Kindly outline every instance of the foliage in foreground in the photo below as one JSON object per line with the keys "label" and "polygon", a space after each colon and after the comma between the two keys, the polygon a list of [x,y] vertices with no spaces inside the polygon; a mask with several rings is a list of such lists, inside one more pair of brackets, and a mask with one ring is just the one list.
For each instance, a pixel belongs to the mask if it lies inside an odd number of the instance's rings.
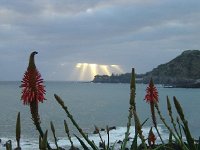
{"label": "foliage in foreground", "polygon": [[[188,122],[185,117],[184,113],[180,104],[176,97],[173,97],[173,101],[178,115],[175,120],[172,112],[171,103],[167,96],[167,106],[168,114],[170,118],[171,122],[169,123],[166,122],[159,108],[158,101],[158,93],[152,79],[151,79],[149,84],[146,90],[147,93],[145,97],[146,101],[149,103],[151,111],[152,121],[153,124],[150,130],[148,137],[144,137],[142,130],[143,126],[147,120],[145,120],[142,124],[139,118],[136,109],[136,102],[135,97],[136,93],[135,74],[134,68],[132,70],[132,74],[130,84],[130,99],[129,104],[130,104],[128,117],[127,128],[124,138],[122,141],[120,150],[146,150],[150,149],[157,150],[200,150],[200,141],[195,141],[191,134],[189,129]],[[36,67],[34,61],[34,56],[38,52],[33,52],[30,57],[29,65],[22,82],[22,99],[24,104],[29,104],[33,122],[40,135],[39,138],[39,146],[38,146],[40,150],[52,150],[51,146],[48,143],[47,139],[48,131],[44,132],[40,126],[40,122],[41,123],[38,111],[38,103],[46,99],[44,98],[45,92],[43,84],[43,80]],[[115,143],[109,143],[110,136],[109,132],[109,128],[107,125],[106,131],[108,139],[107,138],[107,143],[102,139],[101,134],[99,128],[95,126],[95,132],[99,135],[100,141],[99,145],[95,145],[94,141],[90,140],[88,136],[79,125],[60,96],[54,94],[55,99],[65,112],[68,118],[79,132],[81,137],[74,135],[80,143],[82,147],[81,149],[87,150],[91,149],[96,150],[116,150]],[[169,140],[165,143],[162,138],[157,127],[157,119],[155,114],[156,112],[164,125],[169,132]],[[21,150],[20,143],[21,131],[20,112],[17,117],[16,128],[16,136],[17,146],[14,150]],[[70,131],[66,120],[64,120],[64,127],[68,138],[71,144],[70,150],[78,150],[79,148],[75,147],[72,141]],[[130,138],[130,132],[131,122],[132,118],[134,120],[135,132],[135,136],[131,142],[131,146],[127,148],[127,144]],[[57,142],[56,131],[54,127],[53,122],[50,122],[51,129],[55,142],[56,150],[65,150],[59,146]],[[157,145],[155,142],[156,138],[152,130],[154,127],[162,143]],[[6,142],[6,150],[12,150],[12,143],[10,140]],[[138,138],[141,140],[141,144],[137,144]],[[183,139],[185,136],[186,140]]]}

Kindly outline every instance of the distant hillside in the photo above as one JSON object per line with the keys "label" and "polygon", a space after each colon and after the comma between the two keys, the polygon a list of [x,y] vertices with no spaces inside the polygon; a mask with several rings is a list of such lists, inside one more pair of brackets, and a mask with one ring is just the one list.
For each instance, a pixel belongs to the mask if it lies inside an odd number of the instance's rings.
{"label": "distant hillside", "polygon": [[[189,50],[185,51],[180,55],[175,58],[169,62],[164,64],[162,64],[155,68],[151,71],[144,74],[138,75],[135,77],[140,79],[139,82],[146,83],[148,83],[151,77],[153,78],[155,83],[160,84],[168,85],[172,85],[176,87],[194,87],[199,86],[200,88],[200,51],[198,50]],[[126,74],[119,75],[105,76],[107,75],[102,76],[98,75],[94,78],[93,82],[114,83],[129,83],[130,81],[130,73],[126,73]]]}
{"label": "distant hillside", "polygon": [[200,79],[200,51],[198,50],[189,50],[185,51],[180,55],[176,57],[176,58],[165,64],[160,65],[156,68],[149,72],[147,72],[143,78],[143,82],[147,83],[152,76],[153,78],[155,83],[164,84],[178,84],[191,83],[196,82],[196,80]]}

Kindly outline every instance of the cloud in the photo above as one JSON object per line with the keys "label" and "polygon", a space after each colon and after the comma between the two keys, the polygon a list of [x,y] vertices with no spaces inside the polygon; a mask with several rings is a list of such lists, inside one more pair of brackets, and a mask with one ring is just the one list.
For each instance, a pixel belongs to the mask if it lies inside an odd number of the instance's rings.
{"label": "cloud", "polygon": [[[0,61],[4,73],[0,76],[0,80],[20,80],[20,76],[25,69],[28,60],[29,54],[33,49],[39,51],[37,58],[37,64],[41,69],[46,79],[51,80],[70,80],[71,73],[75,64],[81,62],[105,64],[117,64],[123,66],[124,70],[129,72],[134,65],[139,73],[143,73],[150,70],[160,64],[168,61],[178,55],[182,51],[186,49],[199,49],[200,31],[199,32],[200,18],[200,2],[195,0],[188,1],[186,0],[176,0],[178,1],[166,0],[161,1],[155,0],[144,1],[138,0],[76,0],[58,1],[48,0],[41,1],[37,0],[29,1],[21,0],[17,2],[4,0],[0,2],[0,15],[1,19],[0,26]],[[14,72],[8,76],[7,67]],[[19,74],[16,76],[13,74]]]}

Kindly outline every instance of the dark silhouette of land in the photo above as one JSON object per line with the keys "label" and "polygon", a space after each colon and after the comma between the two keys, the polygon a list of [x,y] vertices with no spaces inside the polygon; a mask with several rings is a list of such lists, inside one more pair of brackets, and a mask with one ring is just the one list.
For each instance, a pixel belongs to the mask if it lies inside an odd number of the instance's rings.
{"label": "dark silhouette of land", "polygon": [[[153,69],[153,70],[148,72],[144,74],[136,74],[136,82],[139,83],[148,83],[151,77],[152,78],[153,78],[155,84],[162,84],[166,87],[172,87],[193,88],[200,88],[200,51],[198,50],[187,50],[183,52],[183,53],[172,60],[164,64],[162,64]],[[124,74],[112,74],[111,76],[105,75],[97,75],[95,76],[93,81],[91,82],[98,83],[130,83],[131,73],[126,73]]]}

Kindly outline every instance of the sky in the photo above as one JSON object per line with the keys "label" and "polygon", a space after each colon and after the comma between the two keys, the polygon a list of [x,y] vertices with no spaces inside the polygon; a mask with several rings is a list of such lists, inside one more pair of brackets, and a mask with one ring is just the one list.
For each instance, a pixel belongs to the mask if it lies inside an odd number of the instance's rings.
{"label": "sky", "polygon": [[[30,53],[35,50],[39,53],[35,56],[36,65],[45,80],[62,81],[91,80],[96,73],[103,73],[107,72],[112,73],[131,72],[131,68],[135,67],[136,73],[144,73],[151,70],[159,65],[167,62],[174,58],[185,50],[192,49],[200,49],[200,0],[41,0],[20,0],[16,1],[8,0],[0,0],[0,81],[10,81],[8,80],[20,81],[27,68]],[[119,67],[121,72],[111,67],[114,65]],[[100,66],[108,67],[103,72]],[[84,64],[88,64],[84,71]]]}

